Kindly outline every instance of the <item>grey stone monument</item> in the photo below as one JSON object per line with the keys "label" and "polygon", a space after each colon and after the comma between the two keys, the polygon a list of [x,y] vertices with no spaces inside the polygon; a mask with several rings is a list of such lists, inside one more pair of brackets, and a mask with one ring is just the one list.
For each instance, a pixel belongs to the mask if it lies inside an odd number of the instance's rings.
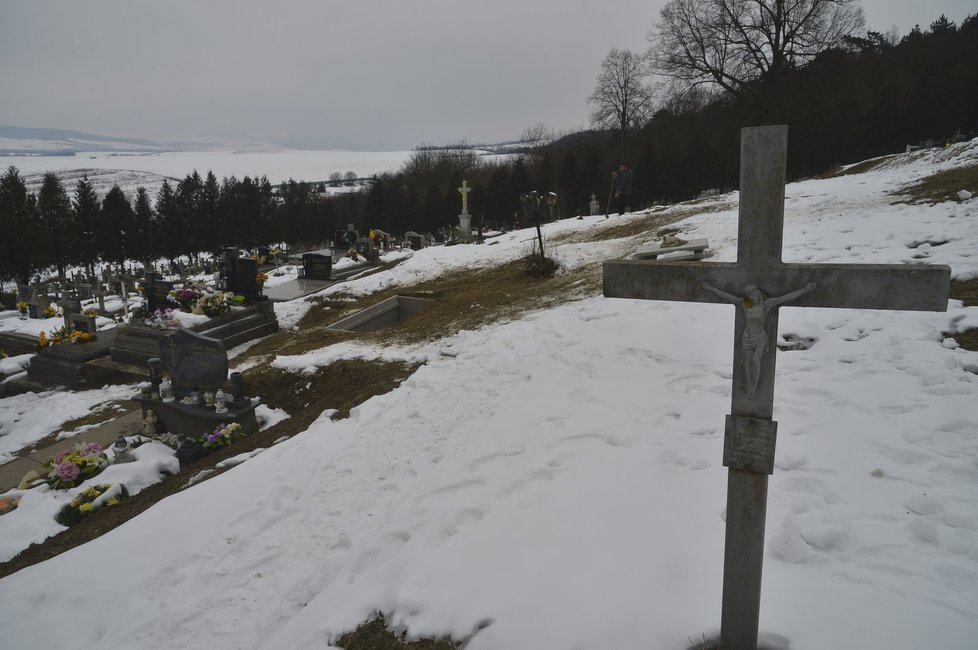
{"label": "grey stone monument", "polygon": [[597,195],[593,193],[590,197],[590,201],[589,205],[590,215],[596,215],[601,213],[600,207],[601,207],[597,199]]}
{"label": "grey stone monument", "polygon": [[728,467],[727,507],[720,646],[725,650],[755,650],[757,643],[768,477],[773,471],[777,423],[772,419],[779,306],[938,311],[946,311],[951,269],[943,265],[863,265],[783,263],[781,259],[787,139],[786,125],[742,129],[740,193],[737,263],[642,261],[604,262],[604,295],[608,297],[717,303],[728,302],[736,305],[731,414],[726,417],[723,464]]}
{"label": "grey stone monument", "polygon": [[472,231],[471,216],[468,212],[467,205],[467,194],[473,189],[468,186],[467,181],[463,180],[462,186],[457,189],[462,196],[462,211],[459,217],[459,238],[462,243],[472,243]]}

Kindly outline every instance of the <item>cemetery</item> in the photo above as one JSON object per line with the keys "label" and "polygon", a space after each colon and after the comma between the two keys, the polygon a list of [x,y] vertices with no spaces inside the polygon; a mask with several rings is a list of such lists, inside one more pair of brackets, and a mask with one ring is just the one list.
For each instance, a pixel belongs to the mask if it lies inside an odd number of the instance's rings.
{"label": "cemetery", "polygon": [[[209,581],[225,570],[244,586],[225,585],[257,620],[266,621],[279,600],[259,587],[248,548],[280,548],[311,556],[343,580],[315,586],[317,598],[306,606],[318,622],[268,633],[262,643],[294,648],[307,628],[339,639],[385,598],[394,603],[379,621],[419,624],[396,593],[424,580],[438,593],[459,594],[456,606],[423,592],[416,599],[424,615],[464,619],[451,638],[527,640],[537,646],[599,643],[569,621],[545,631],[524,620],[526,599],[474,600],[466,584],[492,594],[561,584],[530,604],[545,617],[571,611],[623,647],[687,647],[687,640],[783,650],[811,635],[801,611],[842,618],[857,597],[877,618],[895,610],[892,632],[866,623],[852,632],[863,643],[949,633],[948,647],[961,648],[970,624],[950,598],[971,602],[966,580],[944,585],[944,562],[967,572],[976,538],[966,512],[971,505],[967,419],[978,373],[978,354],[961,343],[978,327],[969,231],[976,213],[969,197],[930,208],[888,204],[893,178],[910,179],[931,172],[931,160],[910,153],[890,172],[785,185],[785,131],[771,127],[745,131],[740,195],[711,197],[708,204],[662,206],[616,218],[549,219],[547,194],[527,195],[528,225],[481,244],[431,245],[421,233],[402,250],[372,250],[375,238],[351,237],[362,263],[338,256],[331,245],[273,268],[225,252],[227,293],[167,273],[137,278],[124,309],[135,315],[121,328],[107,315],[85,316],[97,290],[71,310],[70,329],[79,334],[36,352],[37,336],[28,336],[30,365],[19,377],[53,401],[122,393],[125,412],[16,460],[36,464],[35,479],[0,496],[0,539],[45,500],[50,537],[0,562],[0,587],[65,603],[67,597],[50,588],[45,566],[62,567],[61,552],[120,552],[131,536],[172,539],[149,560],[102,578],[120,593],[146,583],[170,599],[179,616],[198,610],[203,600],[157,578],[201,548],[228,548],[233,565],[191,559],[189,569]],[[309,578],[308,563],[286,564],[262,555],[260,573],[293,586]],[[559,270],[546,278],[526,275],[518,258],[545,243]],[[0,399],[22,414],[18,426],[47,431],[26,393]],[[913,578],[860,561],[881,537],[893,544],[881,562],[913,567]],[[870,193],[880,198],[858,229],[839,206]],[[54,471],[76,456],[89,470],[79,485]],[[51,328],[12,305],[0,323]],[[582,590],[614,601],[614,613],[594,613]],[[275,287],[302,282],[308,292],[272,300]],[[152,617],[131,624],[156,640],[165,638]],[[1,596],[4,608],[31,618],[22,600]],[[905,623],[922,610],[934,621],[919,629]],[[874,227],[901,233],[881,246]],[[167,641],[192,643],[188,635],[169,628]],[[96,606],[80,605],[85,616],[106,620]],[[957,154],[969,161],[978,150],[966,143]],[[171,497],[165,522],[155,505]],[[857,575],[864,585],[857,588],[837,575]],[[628,621],[651,620],[633,634]],[[110,647],[124,633],[107,629]],[[0,409],[0,434],[11,430]],[[104,385],[113,372],[122,386]],[[15,625],[13,639],[31,634]]]}

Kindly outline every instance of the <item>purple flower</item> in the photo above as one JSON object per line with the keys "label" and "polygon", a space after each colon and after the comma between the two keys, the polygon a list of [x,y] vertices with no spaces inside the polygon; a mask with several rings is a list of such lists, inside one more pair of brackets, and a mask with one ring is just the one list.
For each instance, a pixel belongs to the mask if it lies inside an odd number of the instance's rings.
{"label": "purple flower", "polygon": [[70,450],[63,450],[54,456],[53,461],[53,465],[60,465],[71,452]]}
{"label": "purple flower", "polygon": [[92,454],[99,454],[103,451],[100,445],[96,443],[89,443],[83,450],[81,454],[82,456],[86,456]]}
{"label": "purple flower", "polygon": [[77,478],[79,474],[79,470],[77,466],[69,461],[65,461],[58,465],[57,470],[58,477],[62,480],[68,481],[72,481]]}

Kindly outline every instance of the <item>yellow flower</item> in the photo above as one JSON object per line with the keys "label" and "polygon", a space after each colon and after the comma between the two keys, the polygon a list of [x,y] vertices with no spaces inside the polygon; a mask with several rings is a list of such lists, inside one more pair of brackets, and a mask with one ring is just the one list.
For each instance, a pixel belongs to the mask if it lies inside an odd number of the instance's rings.
{"label": "yellow flower", "polygon": [[107,499],[106,504],[108,506],[113,506],[118,504],[119,500],[116,498],[112,498],[108,500]]}
{"label": "yellow flower", "polygon": [[85,503],[80,506],[79,509],[80,512],[85,513],[92,511],[94,508],[93,504],[89,503]]}

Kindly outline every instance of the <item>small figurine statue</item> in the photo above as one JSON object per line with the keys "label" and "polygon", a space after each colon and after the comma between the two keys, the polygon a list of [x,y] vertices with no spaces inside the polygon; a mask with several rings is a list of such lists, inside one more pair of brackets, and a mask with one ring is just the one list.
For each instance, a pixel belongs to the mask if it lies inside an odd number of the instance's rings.
{"label": "small figurine statue", "polygon": [[215,402],[215,393],[212,391],[205,391],[203,394],[203,402],[204,406],[209,408],[214,406]]}
{"label": "small figurine statue", "polygon": [[148,409],[143,420],[144,425],[142,433],[147,436],[154,436],[156,432],[157,417],[152,409]]}

